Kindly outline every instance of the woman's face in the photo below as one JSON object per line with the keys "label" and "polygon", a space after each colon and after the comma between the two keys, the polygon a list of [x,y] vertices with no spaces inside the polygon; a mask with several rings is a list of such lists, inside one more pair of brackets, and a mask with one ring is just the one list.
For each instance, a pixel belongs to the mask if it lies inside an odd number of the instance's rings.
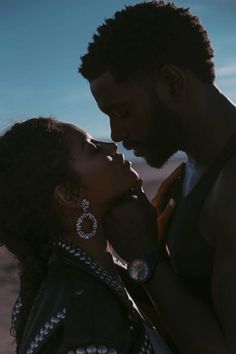
{"label": "woman's face", "polygon": [[140,185],[140,180],[137,172],[132,169],[129,162],[125,160],[122,154],[117,153],[117,146],[113,143],[108,143],[94,140],[92,137],[82,130],[75,126],[68,124],[63,124],[66,128],[71,148],[71,166],[73,171],[78,175],[80,186],[86,193],[87,199],[98,204],[105,204],[113,201],[136,186]]}

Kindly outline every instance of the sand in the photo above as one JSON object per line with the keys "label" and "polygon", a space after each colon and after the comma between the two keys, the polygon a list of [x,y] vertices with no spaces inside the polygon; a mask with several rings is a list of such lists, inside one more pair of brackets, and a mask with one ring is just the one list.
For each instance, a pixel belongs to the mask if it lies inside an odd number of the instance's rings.
{"label": "sand", "polygon": [[[12,308],[17,296],[19,286],[18,282],[16,265],[14,259],[7,251],[4,247],[0,247],[0,354],[11,354],[15,353],[15,347],[14,338],[10,334],[10,320]],[[151,168],[145,164],[140,162],[133,163],[133,167],[137,170],[144,181],[144,189],[148,197],[151,198],[156,192],[161,181],[163,180],[181,163],[182,159],[171,159],[165,166],[164,168],[158,170]]]}

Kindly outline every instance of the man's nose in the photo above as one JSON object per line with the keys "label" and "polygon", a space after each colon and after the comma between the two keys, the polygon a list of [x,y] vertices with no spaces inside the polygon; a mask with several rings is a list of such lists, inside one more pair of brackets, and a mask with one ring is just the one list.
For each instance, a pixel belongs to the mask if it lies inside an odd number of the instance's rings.
{"label": "man's nose", "polygon": [[111,138],[114,142],[119,142],[124,140],[125,136],[125,130],[123,124],[117,119],[110,119]]}

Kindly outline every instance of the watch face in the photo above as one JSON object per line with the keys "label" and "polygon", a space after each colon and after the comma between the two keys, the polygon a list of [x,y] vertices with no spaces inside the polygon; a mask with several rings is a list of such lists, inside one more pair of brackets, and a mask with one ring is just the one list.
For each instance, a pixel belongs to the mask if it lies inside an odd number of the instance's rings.
{"label": "watch face", "polygon": [[149,275],[149,268],[146,262],[142,259],[136,259],[129,264],[128,270],[130,277],[134,280],[139,282],[143,282],[146,281]]}

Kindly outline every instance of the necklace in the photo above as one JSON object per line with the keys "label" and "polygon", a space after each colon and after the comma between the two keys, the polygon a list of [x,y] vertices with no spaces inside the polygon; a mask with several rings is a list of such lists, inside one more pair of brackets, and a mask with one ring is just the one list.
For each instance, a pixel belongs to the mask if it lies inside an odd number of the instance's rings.
{"label": "necklace", "polygon": [[54,242],[54,247],[62,250],[67,254],[78,260],[84,269],[101,281],[114,292],[116,293],[127,308],[129,312],[133,314],[136,320],[137,315],[132,302],[128,297],[125,289],[121,283],[113,278],[111,274],[106,271],[81,249],[75,244],[69,241],[65,240],[59,240]]}
{"label": "necklace", "polygon": [[[61,250],[72,257],[78,260],[84,269],[101,281],[113,292],[119,297],[128,311],[128,316],[130,323],[130,330],[133,331],[136,323],[140,323],[141,319],[134,307],[132,302],[129,298],[124,287],[120,282],[116,280],[90,257],[81,249],[77,245],[66,240],[58,240],[54,242],[54,247]],[[154,352],[149,336],[145,329],[144,339],[140,349],[139,354],[150,354],[154,353]]]}
{"label": "necklace", "polygon": [[[134,325],[136,324],[140,326],[141,322],[140,317],[134,308],[132,302],[128,297],[125,289],[119,281],[113,279],[113,277],[108,273],[81,249],[76,245],[66,240],[59,240],[54,242],[54,248],[61,253],[75,259],[79,262],[82,269],[90,273],[94,277],[103,282],[110,290],[116,294],[123,303],[126,308],[130,325],[130,332],[134,331]],[[45,323],[34,338],[26,348],[26,354],[32,354],[40,349],[50,335],[66,318],[66,308],[63,308],[57,313],[50,317]],[[68,354],[83,353],[118,354],[118,351],[113,348],[108,348],[104,345],[100,345],[97,347],[94,345],[90,345],[86,347],[77,348],[75,352],[73,350],[68,352]],[[153,354],[154,352],[149,336],[143,325],[143,336],[138,345],[137,354]],[[22,306],[20,299],[18,297],[13,313],[13,319],[14,325],[17,320]]]}

